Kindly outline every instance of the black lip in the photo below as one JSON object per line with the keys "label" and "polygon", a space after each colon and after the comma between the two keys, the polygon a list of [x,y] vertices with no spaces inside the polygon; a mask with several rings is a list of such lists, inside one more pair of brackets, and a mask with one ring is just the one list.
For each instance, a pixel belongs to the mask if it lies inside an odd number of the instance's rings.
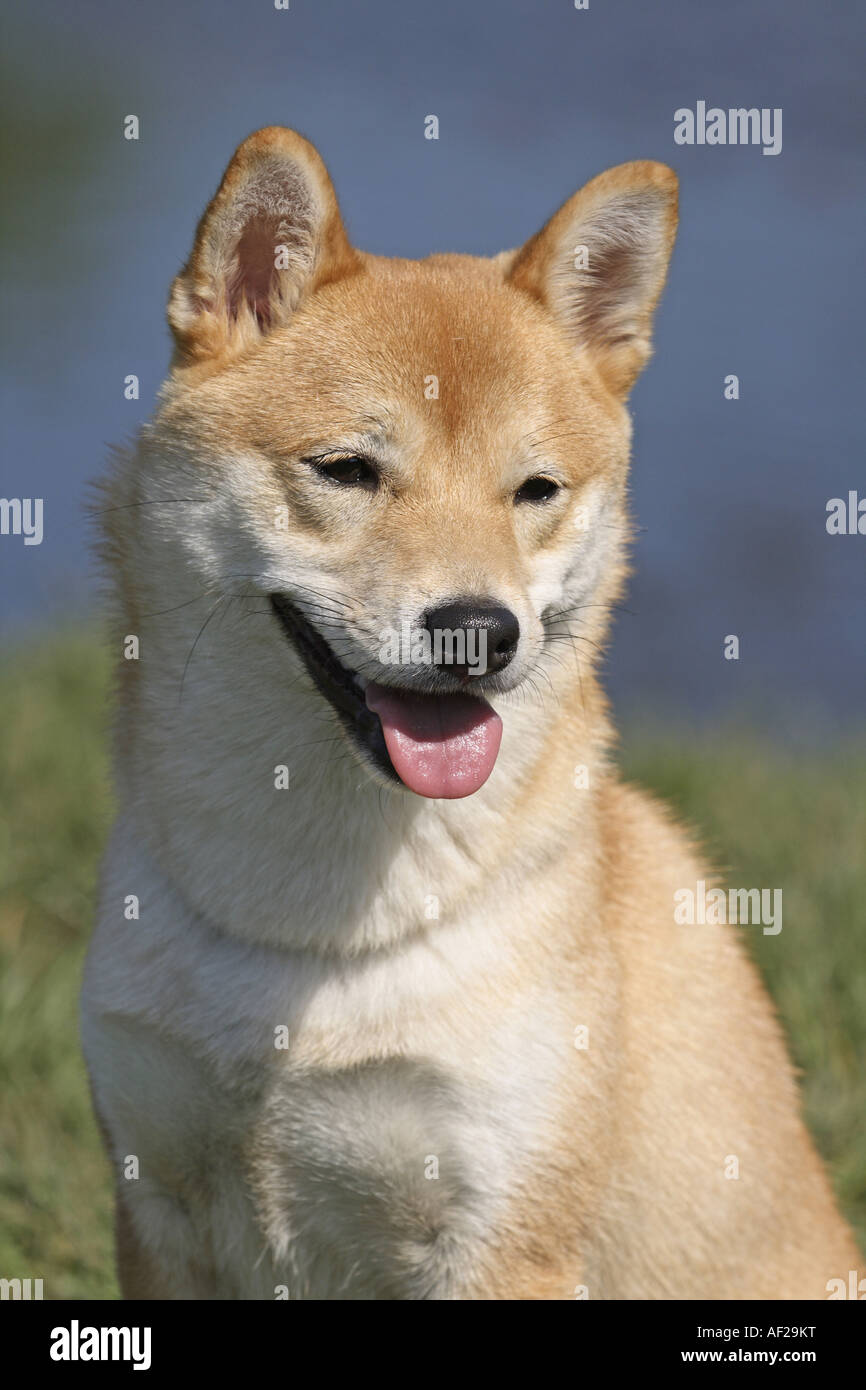
{"label": "black lip", "polygon": [[363,755],[372,762],[376,770],[390,781],[402,785],[389,757],[380,720],[367,706],[364,694],[352,671],[341,663],[331,647],[291,601],[282,594],[270,594],[270,603],[283,631],[300,657],[317,690],[331,705],[344,728]]}

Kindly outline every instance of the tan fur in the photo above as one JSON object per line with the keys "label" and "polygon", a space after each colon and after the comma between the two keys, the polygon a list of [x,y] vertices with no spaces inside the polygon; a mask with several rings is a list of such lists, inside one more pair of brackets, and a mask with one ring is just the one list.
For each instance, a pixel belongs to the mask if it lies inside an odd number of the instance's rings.
{"label": "tan fur", "polygon": [[[249,138],[232,160],[170,299],[177,353],[158,413],[134,457],[120,459],[105,489],[105,546],[116,589],[116,635],[139,634],[142,660],[122,663],[117,771],[123,812],[105,864],[102,910],[85,983],[85,1046],[112,1156],[140,1155],[142,1181],[119,1186],[118,1257],[126,1297],[310,1297],[499,1299],[825,1297],[827,1281],[856,1267],[856,1254],[801,1119],[792,1070],[767,996],[735,927],[680,927],[673,921],[674,892],[709,876],[701,854],[654,800],[621,783],[611,760],[612,728],[595,668],[627,570],[628,390],[650,353],[650,329],[676,227],[676,177],[663,166],[642,161],[605,172],[573,197],[525,247],[488,260],[440,254],[421,263],[382,259],[350,248],[326,171],[314,149],[297,134],[273,127]],[[504,723],[502,752],[490,781],[465,801],[431,801],[384,789],[308,682],[265,604],[274,575],[298,600],[352,670],[374,666],[378,627],[456,593],[494,594],[520,614],[522,663],[494,697]],[[306,454],[370,437],[381,455],[382,485],[374,496],[312,486]],[[516,508],[513,492],[533,474],[554,475],[562,489],[544,508]],[[557,640],[546,640],[542,613],[572,607]],[[141,895],[141,922],[123,922],[118,904],[129,892]],[[272,768],[291,762],[292,794],[273,793]],[[274,1052],[274,1026],[289,1027],[290,1051]],[[267,268],[274,237],[286,248],[278,271]],[[574,247],[588,247],[589,269],[575,269]],[[738,1157],[740,1178],[725,1179],[727,1156]],[[589,788],[575,788],[575,766],[588,768]],[[574,1047],[575,1028],[589,1028],[589,1048]],[[424,1180],[431,1153],[441,1176]]]}

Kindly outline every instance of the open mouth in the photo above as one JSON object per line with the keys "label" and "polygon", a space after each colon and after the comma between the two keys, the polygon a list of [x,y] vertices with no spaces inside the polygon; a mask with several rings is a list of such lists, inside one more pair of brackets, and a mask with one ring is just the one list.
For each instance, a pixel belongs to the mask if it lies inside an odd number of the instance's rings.
{"label": "open mouth", "polygon": [[319,693],[329,702],[355,746],[381,775],[424,797],[451,799],[462,798],[476,792],[490,776],[499,750],[502,731],[501,719],[483,697],[456,692],[452,694],[426,694],[371,682],[362,685],[356,673],[342,663],[327,642],[289,599],[280,594],[272,594],[269,600],[283,630],[297,652]]}

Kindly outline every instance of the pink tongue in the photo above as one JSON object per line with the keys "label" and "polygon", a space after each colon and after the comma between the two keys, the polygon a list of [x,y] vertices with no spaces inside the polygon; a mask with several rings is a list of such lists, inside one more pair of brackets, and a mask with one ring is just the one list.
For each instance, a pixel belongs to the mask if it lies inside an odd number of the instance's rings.
{"label": "pink tongue", "polygon": [[366,688],[366,706],[380,717],[388,752],[395,770],[406,786],[416,794],[430,798],[463,798],[477,791],[490,776],[499,750],[502,731],[501,719],[484,699],[464,695],[434,696],[415,694],[371,683]]}

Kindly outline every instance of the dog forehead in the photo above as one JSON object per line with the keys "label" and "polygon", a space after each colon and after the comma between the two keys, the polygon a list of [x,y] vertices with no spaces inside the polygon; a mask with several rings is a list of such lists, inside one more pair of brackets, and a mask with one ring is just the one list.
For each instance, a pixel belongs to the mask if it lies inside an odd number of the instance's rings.
{"label": "dog forehead", "polygon": [[575,364],[555,326],[526,295],[507,284],[494,263],[469,257],[444,256],[418,262],[371,259],[362,273],[324,287],[297,316],[285,336],[284,346],[301,379],[330,380],[336,392],[375,389],[408,402],[435,401],[444,418],[491,396],[516,404],[549,394],[559,375],[573,377]]}
{"label": "dog forehead", "polygon": [[227,372],[201,384],[194,393],[198,424],[212,427],[218,435],[288,456],[302,445],[320,445],[371,432],[419,453],[431,446],[465,457],[500,459],[545,452],[548,439],[554,452],[572,455],[577,466],[621,428],[588,369],[544,307],[508,283],[498,262],[451,254],[417,262],[367,257],[361,272],[319,288],[283,328],[270,335],[257,350]]}

